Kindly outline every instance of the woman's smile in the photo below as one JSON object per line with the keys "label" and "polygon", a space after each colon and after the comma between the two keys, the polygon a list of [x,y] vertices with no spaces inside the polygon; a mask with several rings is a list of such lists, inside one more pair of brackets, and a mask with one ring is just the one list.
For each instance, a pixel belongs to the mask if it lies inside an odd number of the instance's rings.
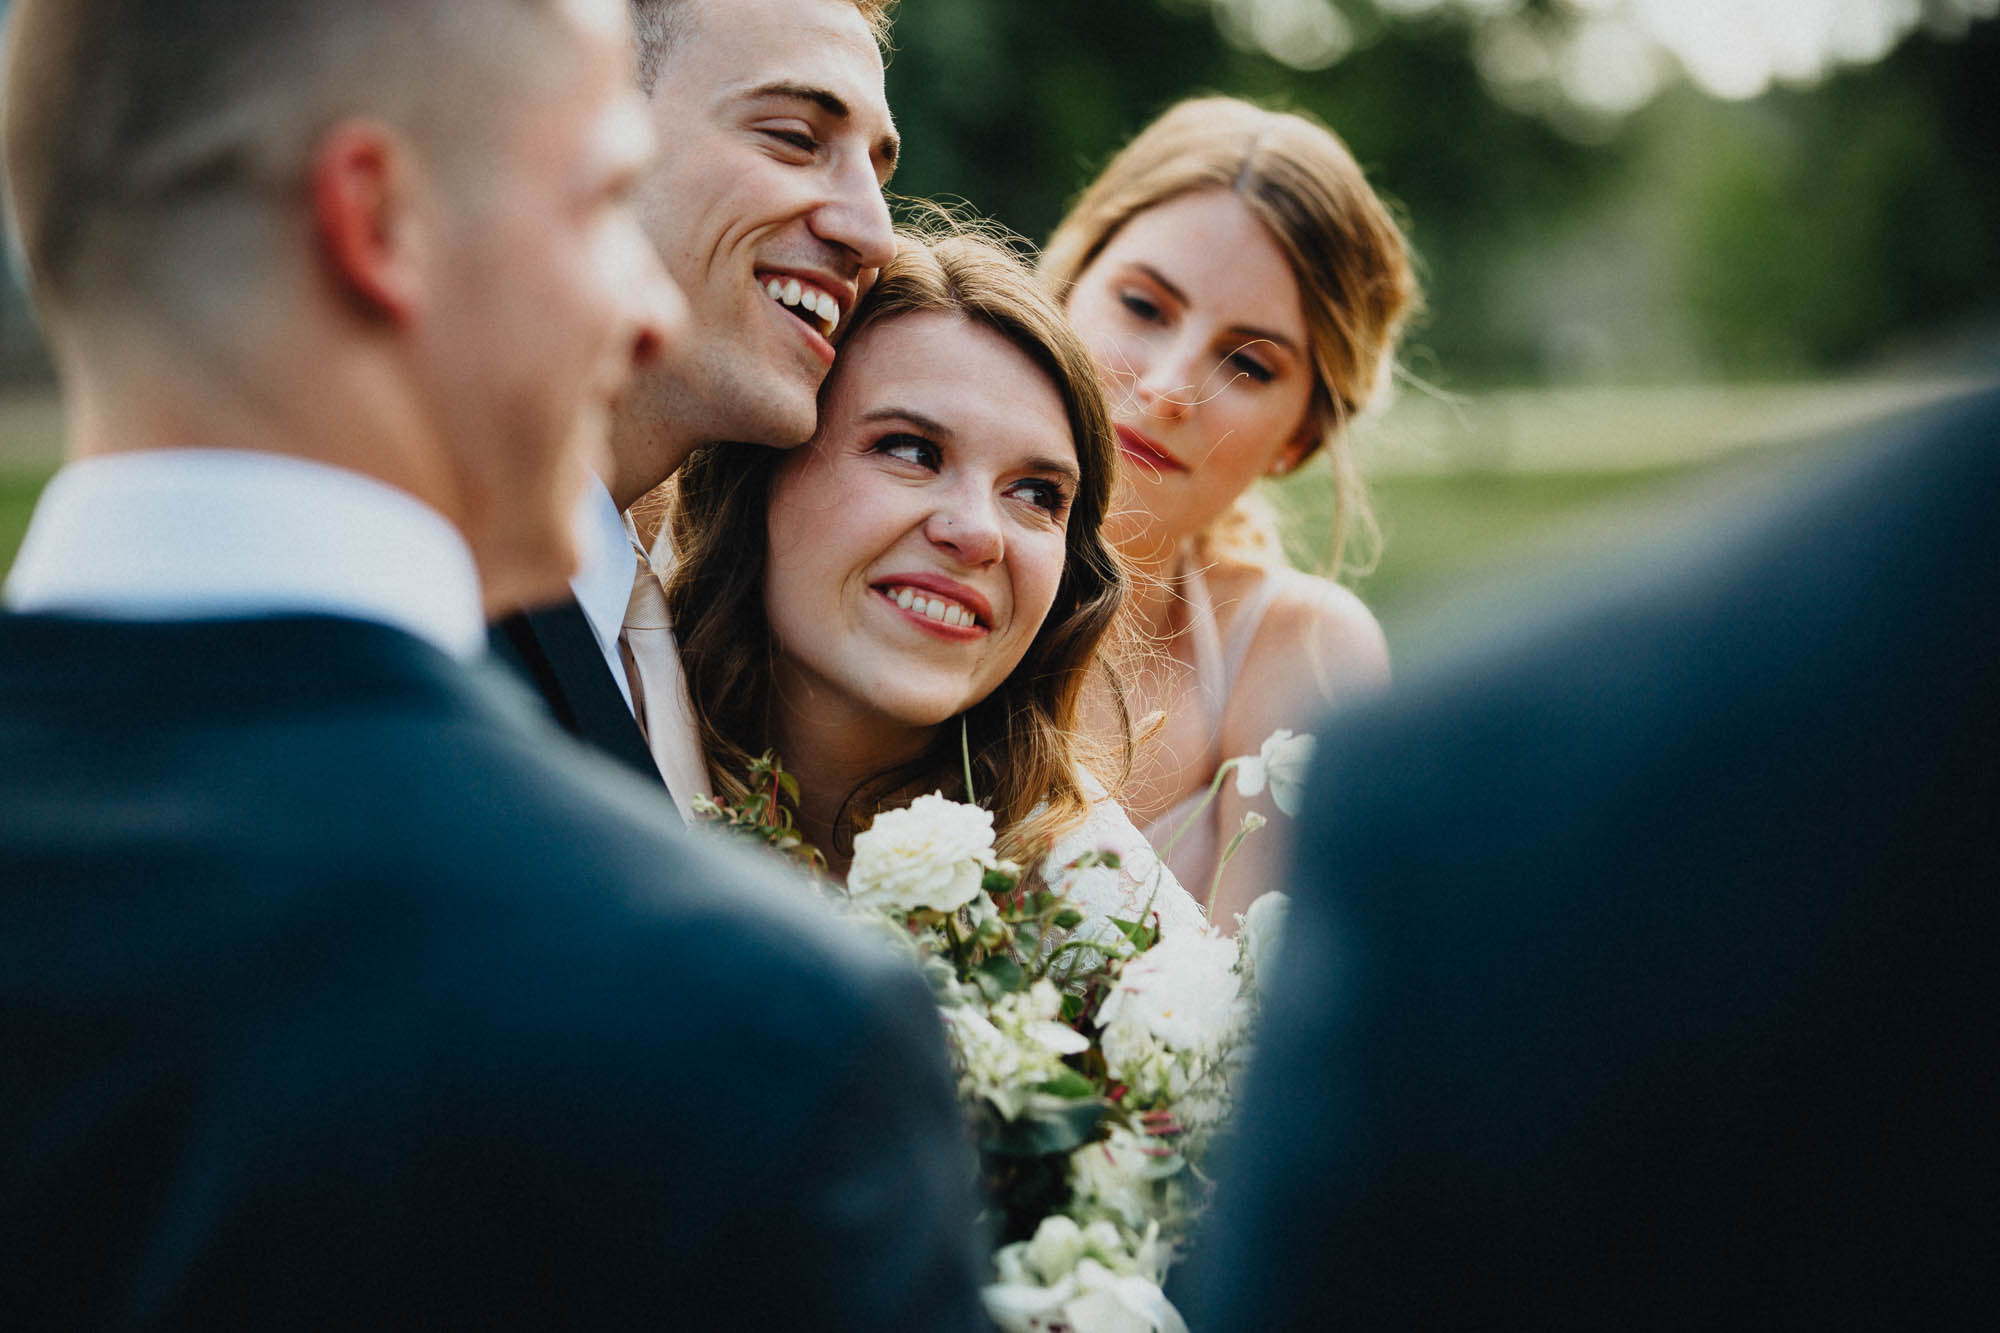
{"label": "woman's smile", "polygon": [[1026,655],[1054,601],[1067,552],[1067,515],[1079,473],[1068,415],[1057,389],[1041,369],[1003,336],[959,316],[920,312],[862,327],[842,352],[823,400],[820,433],[781,466],[772,486],[764,599],[777,652],[775,680],[780,696],[820,712],[911,728],[935,727],[990,694]]}
{"label": "woman's smile", "polygon": [[986,598],[973,589],[940,576],[919,574],[893,577],[873,585],[880,595],[921,629],[951,641],[976,641],[990,632],[992,613]]}

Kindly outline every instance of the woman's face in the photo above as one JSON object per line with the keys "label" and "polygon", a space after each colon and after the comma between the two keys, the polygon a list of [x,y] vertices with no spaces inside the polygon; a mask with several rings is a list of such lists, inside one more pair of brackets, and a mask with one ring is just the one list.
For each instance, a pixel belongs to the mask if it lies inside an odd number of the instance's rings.
{"label": "woman's face", "polygon": [[1002,336],[955,315],[920,312],[869,326],[843,347],[823,399],[818,434],[784,463],[774,480],[769,510],[765,604],[776,646],[775,685],[781,707],[824,723],[847,718],[882,728],[885,745],[901,739],[893,732],[933,728],[988,696],[1020,662],[1049,612],[1064,569],[1067,515],[1079,481],[1077,456],[1063,400],[1043,372]]}
{"label": "woman's face", "polygon": [[1120,548],[1143,563],[1156,563],[1222,513],[1255,478],[1297,461],[1317,434],[1309,413],[1315,380],[1301,298],[1291,266],[1269,231],[1233,193],[1213,188],[1175,197],[1130,218],[1076,281],[1067,305],[1072,321],[1099,363],[1123,453],[1117,495],[1107,530]]}

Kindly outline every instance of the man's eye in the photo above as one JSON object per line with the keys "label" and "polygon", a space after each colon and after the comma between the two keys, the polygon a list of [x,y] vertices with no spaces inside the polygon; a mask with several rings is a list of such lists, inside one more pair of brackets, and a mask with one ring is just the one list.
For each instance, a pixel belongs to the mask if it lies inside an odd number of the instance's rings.
{"label": "man's eye", "polygon": [[818,146],[817,140],[809,133],[802,131],[775,129],[765,129],[764,133],[770,138],[797,150],[810,153],[816,150]]}
{"label": "man's eye", "polygon": [[940,458],[937,446],[923,437],[905,433],[893,433],[880,438],[873,448],[876,453],[934,471],[939,467]]}

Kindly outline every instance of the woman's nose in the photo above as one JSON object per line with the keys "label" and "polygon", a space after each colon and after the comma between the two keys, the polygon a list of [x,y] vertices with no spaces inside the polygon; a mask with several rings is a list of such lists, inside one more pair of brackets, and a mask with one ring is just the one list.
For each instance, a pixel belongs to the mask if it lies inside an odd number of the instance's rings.
{"label": "woman's nose", "polygon": [[1143,363],[1133,365],[1132,388],[1138,408],[1150,415],[1161,419],[1176,420],[1185,417],[1195,405],[1196,388],[1191,373],[1193,358],[1181,346],[1169,344],[1152,348],[1142,353]]}
{"label": "woman's nose", "polygon": [[999,516],[991,499],[983,494],[974,495],[967,488],[953,491],[933,510],[926,523],[925,536],[934,544],[951,552],[958,563],[968,567],[984,567],[997,562],[1004,553],[1004,541]]}

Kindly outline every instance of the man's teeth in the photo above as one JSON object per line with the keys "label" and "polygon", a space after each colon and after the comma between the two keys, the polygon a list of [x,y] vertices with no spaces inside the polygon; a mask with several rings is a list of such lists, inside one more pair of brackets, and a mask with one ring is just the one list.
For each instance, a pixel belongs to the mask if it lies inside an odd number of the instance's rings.
{"label": "man's teeth", "polygon": [[926,597],[908,586],[895,591],[892,598],[900,608],[952,626],[969,627],[977,624],[977,616],[955,602],[935,596]]}
{"label": "man's teeth", "polygon": [[772,277],[765,284],[766,293],[771,299],[789,307],[798,308],[816,316],[823,324],[822,333],[830,337],[839,322],[841,312],[838,302],[830,294],[804,285],[797,278],[783,279]]}

